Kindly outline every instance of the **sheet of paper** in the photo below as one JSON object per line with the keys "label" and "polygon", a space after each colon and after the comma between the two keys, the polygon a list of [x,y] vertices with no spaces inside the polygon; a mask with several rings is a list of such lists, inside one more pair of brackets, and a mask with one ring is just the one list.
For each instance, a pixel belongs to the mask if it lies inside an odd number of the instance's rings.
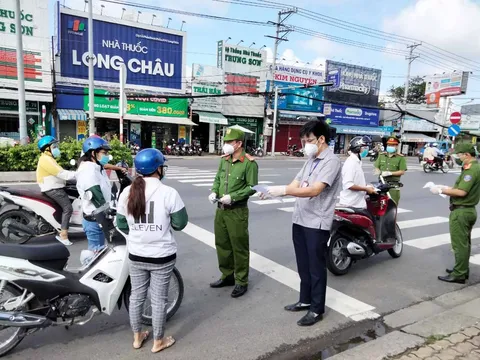
{"label": "sheet of paper", "polygon": [[264,194],[266,200],[267,199],[277,199],[283,202],[283,199],[280,197],[274,197],[268,194],[266,186],[258,185],[256,185],[252,187],[252,189],[258,191],[256,192]]}
{"label": "sheet of paper", "polygon": [[[437,186],[442,187],[446,187],[442,185],[436,185],[432,182],[427,182],[424,186],[423,188],[427,188],[430,189]],[[437,194],[444,198],[447,198],[447,195],[443,194]]]}

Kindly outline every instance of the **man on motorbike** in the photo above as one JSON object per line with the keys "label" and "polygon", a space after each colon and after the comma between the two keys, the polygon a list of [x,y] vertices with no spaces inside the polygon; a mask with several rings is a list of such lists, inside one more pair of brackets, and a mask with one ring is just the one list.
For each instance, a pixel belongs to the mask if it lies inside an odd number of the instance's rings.
{"label": "man on motorbike", "polygon": [[42,193],[58,204],[62,209],[62,217],[60,234],[56,236],[56,239],[66,245],[71,245],[68,236],[69,223],[73,212],[73,208],[70,200],[65,190],[66,181],[75,179],[77,172],[64,170],[55,159],[59,158],[61,153],[58,147],[58,142],[53,136],[43,136],[38,142],[38,148],[42,154],[38,161],[36,172],[37,182]]}
{"label": "man on motorbike", "polygon": [[342,190],[340,194],[340,198],[339,205],[347,207],[366,209],[365,193],[370,194],[375,194],[375,189],[371,186],[366,186],[366,182],[362,166],[362,161],[361,159],[367,156],[371,142],[370,138],[366,136],[357,136],[350,141],[349,150],[350,155],[345,162],[342,169]]}
{"label": "man on motorbike", "polygon": [[444,153],[438,148],[438,144],[436,143],[434,143],[432,147],[432,153],[434,161],[434,165],[435,163],[437,167],[440,168],[443,166],[444,157]]}

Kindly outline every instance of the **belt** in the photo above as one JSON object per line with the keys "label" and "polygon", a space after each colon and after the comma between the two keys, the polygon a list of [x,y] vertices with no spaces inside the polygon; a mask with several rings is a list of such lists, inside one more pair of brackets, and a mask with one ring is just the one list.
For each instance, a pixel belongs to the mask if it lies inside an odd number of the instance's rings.
{"label": "belt", "polygon": [[83,218],[87,221],[91,222],[95,222],[96,220],[94,216],[92,215],[86,215],[84,212],[83,214]]}
{"label": "belt", "polygon": [[450,204],[449,206],[449,210],[452,211],[456,210],[457,209],[464,209],[475,208],[475,206],[471,205],[458,205]]}
{"label": "belt", "polygon": [[247,206],[247,204],[245,203],[237,203],[228,205],[218,202],[217,203],[217,207],[220,209],[224,210],[228,210],[240,208],[246,208]]}

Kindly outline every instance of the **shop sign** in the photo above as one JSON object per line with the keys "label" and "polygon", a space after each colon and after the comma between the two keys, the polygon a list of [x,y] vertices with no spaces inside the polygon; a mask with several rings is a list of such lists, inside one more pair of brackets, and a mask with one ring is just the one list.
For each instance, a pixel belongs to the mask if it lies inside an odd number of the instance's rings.
{"label": "shop sign", "polygon": [[[5,8],[3,3],[0,8],[0,33],[5,33],[16,34],[17,32],[15,21],[17,15],[12,7]],[[21,27],[22,35],[25,36],[33,36],[35,28],[34,23],[34,15],[23,10],[22,10],[20,14],[22,23]]]}
{"label": "shop sign", "polygon": [[405,115],[403,124],[404,130],[409,131],[421,131],[432,132],[436,131],[436,125],[433,123],[416,117],[410,116],[406,116]]}
{"label": "shop sign", "polygon": [[351,107],[346,106],[342,105],[330,104],[325,104],[323,112],[325,116],[327,121],[334,125],[352,125],[365,126],[378,127],[379,123],[379,115],[380,111],[375,109],[371,109]]}
{"label": "shop sign", "polygon": [[469,72],[461,71],[460,72],[456,72],[444,74],[437,74],[429,76],[425,79],[426,86],[425,87],[425,96],[426,102],[429,107],[439,107],[440,97],[453,96],[466,93],[468,84]]}
{"label": "shop sign", "polygon": [[186,134],[186,127],[184,126],[179,126],[178,129],[178,139],[186,139],[187,135]]}
{"label": "shop sign", "polygon": [[193,64],[192,71],[192,96],[207,96],[205,97],[193,98],[192,109],[199,111],[218,112],[222,112],[222,98],[210,95],[220,95],[224,93],[223,76],[223,71],[215,67],[211,66],[197,64]]}
{"label": "shop sign", "polygon": [[391,135],[390,129],[382,127],[370,127],[352,126],[332,125],[336,129],[336,133],[339,134],[363,135],[370,135],[387,136]]}
{"label": "shop sign", "polygon": [[228,125],[231,126],[235,125],[246,126],[256,127],[257,125],[258,119],[256,118],[242,117],[231,117],[229,118],[228,119]]}
{"label": "shop sign", "polygon": [[[156,116],[183,118],[188,117],[188,100],[181,98],[146,98],[138,97],[134,98],[128,97],[127,104],[127,114],[135,115]],[[108,91],[96,90],[94,94],[103,96],[95,96],[94,103],[96,112],[115,113],[119,113],[119,101],[118,97],[109,97],[104,95],[118,95]],[[89,111],[89,99],[87,94],[84,98],[84,110]],[[84,92],[88,93],[87,88]]]}
{"label": "shop sign", "polygon": [[[280,110],[302,111],[311,112],[322,112],[322,102],[320,101],[323,97],[323,87],[319,86],[314,86],[306,88],[300,87],[299,89],[298,84],[289,82],[275,81],[274,85],[282,88],[279,92],[277,107]],[[274,91],[271,88],[271,83],[270,79],[267,83],[267,91]],[[287,87],[292,87],[292,89],[287,89]]]}
{"label": "shop sign", "polygon": [[[274,76],[275,84],[277,84],[277,81],[281,82],[285,82],[293,84],[315,85],[324,82],[325,75],[323,70],[296,67],[292,66],[284,65],[275,65]],[[272,69],[273,65],[270,65],[270,72]]]}
{"label": "shop sign", "polygon": [[[120,66],[123,62],[127,69],[127,87],[157,91],[174,90],[178,92],[185,90],[184,74],[185,40],[182,32],[164,28],[160,31],[158,27],[135,23],[94,15],[93,27],[94,41],[94,76],[96,81],[100,83],[118,83]],[[86,83],[88,79],[88,21],[86,13],[72,10],[61,9],[59,28],[59,33],[61,37],[61,77],[65,79],[79,79]]]}
{"label": "shop sign", "polygon": [[87,130],[86,121],[78,120],[80,121],[76,121],[77,127],[77,140],[80,141],[86,138]]}
{"label": "shop sign", "polygon": [[[14,111],[18,112],[19,111],[18,106],[18,101],[16,100],[0,99],[0,112],[1,110],[8,111]],[[37,113],[39,112],[38,103],[39,102],[31,101],[26,101],[26,111],[29,112],[33,112]]]}

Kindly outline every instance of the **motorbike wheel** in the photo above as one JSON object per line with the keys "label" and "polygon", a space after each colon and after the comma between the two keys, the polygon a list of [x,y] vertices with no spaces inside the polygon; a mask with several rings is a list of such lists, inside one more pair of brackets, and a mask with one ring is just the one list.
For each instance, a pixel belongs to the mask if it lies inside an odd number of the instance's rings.
{"label": "motorbike wheel", "polygon": [[447,164],[444,162],[443,167],[442,165],[441,170],[443,173],[447,173],[449,172],[449,168]]}
{"label": "motorbike wheel", "polygon": [[[180,273],[176,267],[174,267],[171,277],[169,287],[168,298],[167,311],[167,315],[166,320],[168,321],[178,310],[180,306],[183,299],[184,293],[184,284],[183,279]],[[152,324],[152,316],[150,288],[147,294],[147,298],[145,302],[142,317],[142,322],[144,325],[151,326]],[[131,288],[130,284],[127,289],[124,293],[124,301],[127,311],[129,311]]]}
{"label": "motorbike wheel", "polygon": [[[4,356],[13,349],[23,340],[27,333],[28,329],[24,327],[3,327],[3,325],[0,329],[0,357]],[[1,290],[0,299],[0,310],[3,309],[3,304],[8,301],[12,301],[15,297],[20,297],[22,294],[17,288],[10,284],[6,284],[6,286]],[[28,304],[21,309],[14,309],[23,311],[28,310]]]}
{"label": "motorbike wheel", "polygon": [[425,173],[429,173],[433,171],[432,170],[430,166],[426,163],[424,164],[423,165],[423,169]]}
{"label": "motorbike wheel", "polygon": [[203,152],[199,150],[198,152],[197,150],[197,154],[198,156],[202,156],[202,154]]}
{"label": "motorbike wheel", "polygon": [[262,149],[258,149],[257,151],[256,149],[255,156],[259,157],[263,157],[264,155],[264,151]]}
{"label": "motorbike wheel", "polygon": [[20,230],[12,229],[7,228],[10,222],[16,222],[23,226],[35,228],[33,224],[35,220],[33,217],[24,211],[20,210],[11,210],[4,213],[0,216],[0,242],[4,243],[15,244],[22,244],[26,242],[31,238],[30,234],[21,232]]}
{"label": "motorbike wheel", "polygon": [[369,158],[370,162],[374,162],[376,159],[376,157],[374,156],[370,156],[370,160]]}
{"label": "motorbike wheel", "polygon": [[344,247],[350,242],[339,234],[335,234],[330,240],[330,244],[328,248],[327,262],[327,266],[330,272],[337,276],[344,275],[348,272],[352,264],[352,258],[346,254],[346,250],[341,249]]}
{"label": "motorbike wheel", "polygon": [[396,244],[393,248],[389,249],[388,250],[389,255],[393,258],[398,258],[402,255],[403,249],[403,237],[400,228],[398,224],[395,225],[396,235]]}

